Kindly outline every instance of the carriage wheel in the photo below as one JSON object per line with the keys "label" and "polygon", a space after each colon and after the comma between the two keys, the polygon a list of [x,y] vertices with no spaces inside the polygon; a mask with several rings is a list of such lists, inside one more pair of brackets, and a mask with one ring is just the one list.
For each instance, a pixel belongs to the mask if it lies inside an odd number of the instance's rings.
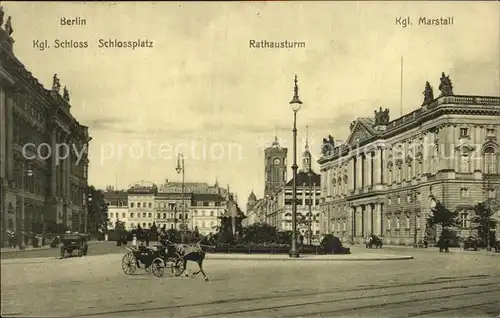
{"label": "carriage wheel", "polygon": [[162,258],[155,258],[152,263],[150,267],[153,274],[154,275],[157,277],[161,277],[164,275],[165,263]]}
{"label": "carriage wheel", "polygon": [[180,276],[185,270],[184,265],[184,261],[182,257],[178,256],[173,260],[173,264],[171,268],[172,272],[175,276]]}
{"label": "carriage wheel", "polygon": [[129,252],[130,253],[126,253],[122,259],[122,270],[123,270],[125,274],[129,275],[133,274],[136,270],[137,269],[136,260],[133,254]]}

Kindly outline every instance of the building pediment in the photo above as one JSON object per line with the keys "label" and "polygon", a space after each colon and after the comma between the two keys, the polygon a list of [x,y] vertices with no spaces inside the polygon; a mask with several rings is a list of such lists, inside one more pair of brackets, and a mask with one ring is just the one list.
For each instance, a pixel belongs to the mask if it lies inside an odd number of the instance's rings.
{"label": "building pediment", "polygon": [[357,143],[370,138],[374,136],[373,135],[358,119],[355,123],[347,140],[347,144],[352,145],[356,145]]}

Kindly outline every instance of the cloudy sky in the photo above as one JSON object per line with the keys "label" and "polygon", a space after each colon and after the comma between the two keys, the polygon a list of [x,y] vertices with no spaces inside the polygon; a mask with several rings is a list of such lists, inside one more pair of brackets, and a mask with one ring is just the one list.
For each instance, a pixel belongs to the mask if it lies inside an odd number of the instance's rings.
{"label": "cloudy sky", "polygon": [[[322,138],[330,134],[340,141],[347,138],[349,122],[359,116],[371,116],[379,106],[391,109],[391,120],[400,116],[400,58],[404,55],[403,112],[407,113],[420,106],[426,79],[437,89],[441,72],[450,73],[456,94],[499,95],[499,20],[500,4],[496,2],[303,2],[137,3],[21,3],[3,2],[6,16],[12,16],[16,55],[47,89],[52,86],[52,74],[57,73],[63,86],[67,86],[71,94],[72,112],[82,124],[88,125],[92,136],[90,182],[101,188],[108,184],[123,188],[136,181],[145,180],[159,183],[166,179],[177,180],[175,150],[185,153],[186,181],[218,181],[237,192],[240,203],[245,203],[252,188],[261,197],[264,185],[263,147],[272,141],[276,132],[291,155],[293,115],[288,103],[293,96],[293,76],[297,73],[303,106],[298,115],[299,151],[303,149],[307,124],[313,155],[318,155]],[[137,49],[98,48],[99,39],[115,39],[124,41],[147,40],[153,42],[153,47]],[[249,47],[249,40],[288,41],[306,42],[306,48],[284,49],[255,49]],[[52,47],[55,40],[87,41],[89,47],[76,49],[50,48],[42,51],[33,47],[33,40],[47,40]],[[419,17],[454,17],[454,26],[417,26]],[[60,26],[61,17],[86,19],[87,26]],[[405,28],[396,25],[396,17],[412,18],[413,25]]]}

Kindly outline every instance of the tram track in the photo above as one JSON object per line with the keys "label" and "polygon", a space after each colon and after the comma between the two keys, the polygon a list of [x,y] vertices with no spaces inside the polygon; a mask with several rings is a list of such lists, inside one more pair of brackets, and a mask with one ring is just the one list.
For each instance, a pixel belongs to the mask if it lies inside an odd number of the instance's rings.
{"label": "tram track", "polygon": [[[433,297],[423,300],[443,299],[453,297],[485,292],[483,290],[474,292],[470,289],[479,288],[485,288],[490,291],[500,291],[487,288],[500,285],[500,281],[494,276],[482,275],[468,278],[454,277],[449,277],[436,281],[427,281],[416,283],[396,284],[376,286],[361,286],[344,289],[340,288],[323,292],[313,292],[303,293],[297,292],[239,299],[226,299],[207,302],[203,302],[165,306],[134,308],[111,311],[104,311],[79,315],[75,313],[72,317],[87,317],[101,315],[131,314],[136,312],[175,311],[181,316],[194,318],[199,317],[221,316],[235,314],[253,313],[269,311],[278,311],[286,308],[324,305],[333,302],[341,302],[375,300],[379,298],[390,297],[403,297],[413,294],[447,291],[447,295],[440,298]],[[494,282],[485,282],[477,284],[467,284],[468,280],[477,282],[486,279],[494,279]],[[462,294],[448,295],[452,290],[466,290],[470,290]],[[262,306],[261,301],[283,303],[278,305]],[[238,306],[236,310],[216,310],[225,306]],[[369,308],[374,305],[364,306],[353,308],[352,310]],[[404,288],[404,291],[390,292],[390,289]],[[185,315],[183,313],[188,311],[203,312]],[[337,297],[354,292],[354,296]],[[400,304],[416,301],[412,300],[405,300]],[[352,311],[348,307],[339,311]],[[304,298],[314,298],[309,301],[303,301]],[[442,285],[436,288],[428,288],[435,285]],[[327,299],[317,300],[318,297]],[[399,301],[392,304],[397,305]]]}

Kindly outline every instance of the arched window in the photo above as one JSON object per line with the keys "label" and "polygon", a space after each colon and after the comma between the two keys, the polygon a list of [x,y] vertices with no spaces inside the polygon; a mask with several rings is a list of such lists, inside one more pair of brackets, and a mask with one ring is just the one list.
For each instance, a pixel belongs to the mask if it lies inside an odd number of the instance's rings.
{"label": "arched window", "polygon": [[491,174],[495,174],[497,169],[496,168],[497,163],[496,160],[496,155],[494,150],[493,147],[487,147],[484,151],[484,173]]}

